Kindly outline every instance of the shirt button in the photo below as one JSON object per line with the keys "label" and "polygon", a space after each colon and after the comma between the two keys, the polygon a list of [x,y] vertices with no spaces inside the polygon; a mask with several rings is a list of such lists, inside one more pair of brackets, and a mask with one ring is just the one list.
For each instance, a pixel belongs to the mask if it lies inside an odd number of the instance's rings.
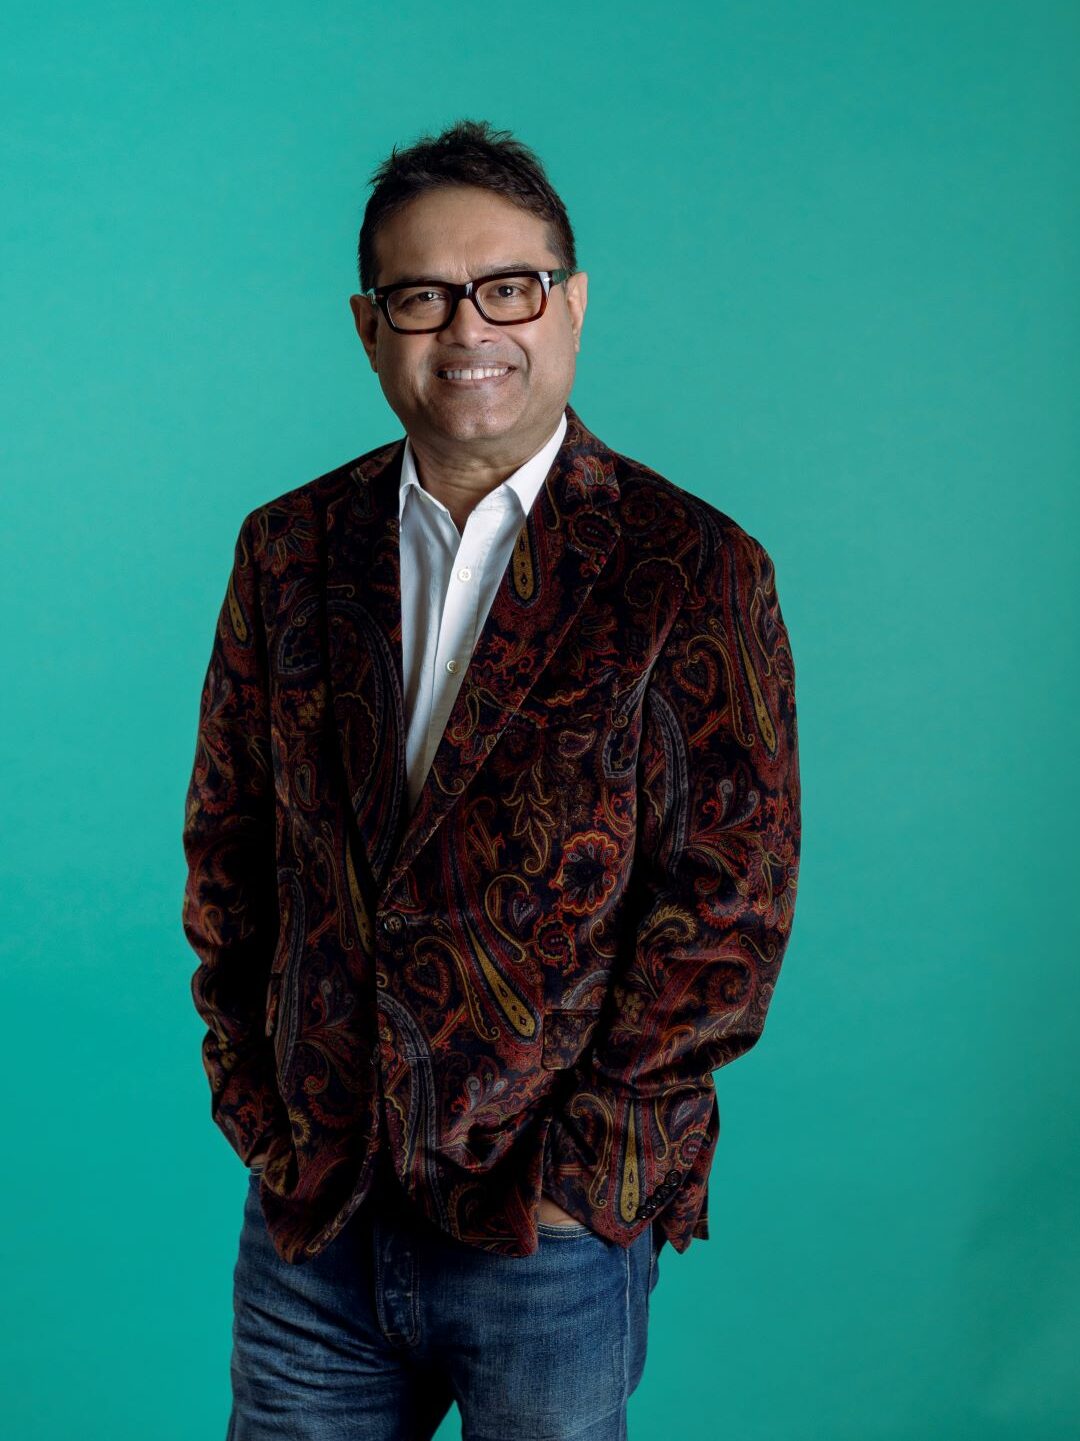
{"label": "shirt button", "polygon": [[465,582],[471,579],[472,574],[471,567],[465,566],[459,569],[457,573],[458,579]]}
{"label": "shirt button", "polygon": [[446,666],[447,671],[451,673],[456,673],[458,666],[458,662],[453,659],[447,661]]}

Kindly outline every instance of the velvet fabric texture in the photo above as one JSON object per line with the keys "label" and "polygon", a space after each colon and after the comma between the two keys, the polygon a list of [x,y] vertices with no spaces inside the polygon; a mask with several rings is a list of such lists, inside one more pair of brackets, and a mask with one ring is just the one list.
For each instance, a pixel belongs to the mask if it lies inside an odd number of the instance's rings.
{"label": "velvet fabric texture", "polygon": [[269,1234],[282,1260],[304,1262],[337,1236],[366,1196],[380,1157],[424,1216],[461,1242],[512,1258],[534,1253],[541,1191],[595,1231],[626,1247],[650,1224],[680,1252],[708,1233],[708,1178],[720,1127],[713,1074],[760,1038],[792,927],[799,861],[800,797],[793,661],[768,554],[732,517],[598,440],[567,405],[568,430],[513,548],[413,814],[407,812],[402,685],[398,486],[404,437],[257,507],[243,519],[206,674],[182,838],[188,866],[182,927],[199,958],[191,993],[207,1029],[202,1048],[214,1119],[242,1161],[266,1153],[258,1191]]}

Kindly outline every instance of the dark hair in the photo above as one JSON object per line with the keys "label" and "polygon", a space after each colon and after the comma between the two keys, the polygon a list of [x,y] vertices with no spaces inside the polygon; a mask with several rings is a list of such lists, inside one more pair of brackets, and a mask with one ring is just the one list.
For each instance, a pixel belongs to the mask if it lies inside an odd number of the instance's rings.
{"label": "dark hair", "polygon": [[396,147],[369,179],[374,188],[366,206],[359,237],[358,266],[361,291],[365,292],[375,285],[374,237],[381,224],[422,193],[437,188],[456,185],[476,186],[491,190],[547,222],[551,246],[561,267],[577,270],[574,235],[563,202],[552,187],[536,154],[506,130],[494,130],[488,122],[462,119],[435,137],[423,135],[410,148],[400,151]]}

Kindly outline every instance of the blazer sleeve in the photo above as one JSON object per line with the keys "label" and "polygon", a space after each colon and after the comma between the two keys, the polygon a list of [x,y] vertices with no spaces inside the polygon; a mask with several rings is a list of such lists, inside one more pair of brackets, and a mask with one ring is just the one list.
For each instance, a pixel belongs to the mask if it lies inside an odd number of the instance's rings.
{"label": "blazer sleeve", "polygon": [[200,960],[190,982],[195,1007],[207,1027],[200,1051],[211,1091],[211,1116],[246,1165],[272,1135],[288,1128],[277,1087],[272,1042],[265,1036],[266,992],[278,931],[275,849],[275,802],[270,741],[267,659],[252,538],[253,513],[242,522],[201,695],[194,765],[187,794],[182,840],[188,870],[181,915],[184,934]]}
{"label": "blazer sleeve", "polygon": [[638,777],[638,839],[630,888],[634,908],[624,960],[618,965],[591,1045],[569,1076],[570,1086],[556,1104],[546,1143],[543,1191],[594,1229],[628,1245],[661,1209],[691,1207],[681,1218],[688,1229],[699,1209],[718,1130],[713,1072],[747,1051],[760,1037],[792,926],[800,849],[800,784],[792,654],[776,591],[773,563],[760,543],[732,523],[706,551],[652,671],[644,701]]}

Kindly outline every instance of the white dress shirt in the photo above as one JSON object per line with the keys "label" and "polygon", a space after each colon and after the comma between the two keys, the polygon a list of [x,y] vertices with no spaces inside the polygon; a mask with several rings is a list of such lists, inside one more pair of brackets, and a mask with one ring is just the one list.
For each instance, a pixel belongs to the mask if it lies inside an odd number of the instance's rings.
{"label": "white dress shirt", "polygon": [[552,436],[539,451],[477,503],[467,517],[463,534],[459,532],[448,508],[421,485],[411,444],[406,437],[402,461],[399,498],[404,702],[407,728],[406,757],[410,814],[415,807],[481,629],[511,557],[514,543],[562,442],[567,426],[565,410]]}

